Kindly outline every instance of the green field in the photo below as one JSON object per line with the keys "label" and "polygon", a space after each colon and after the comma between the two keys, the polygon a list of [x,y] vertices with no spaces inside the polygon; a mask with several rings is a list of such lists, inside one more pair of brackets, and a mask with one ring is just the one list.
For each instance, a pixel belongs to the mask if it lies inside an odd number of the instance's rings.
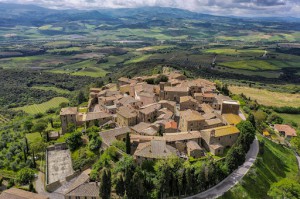
{"label": "green field", "polygon": [[242,181],[221,197],[221,199],[243,199],[241,198],[254,199],[264,198],[266,199],[271,198],[267,194],[272,184],[284,178],[295,178],[298,173],[298,167],[295,155],[291,150],[259,136],[259,140],[264,140],[265,142],[264,152],[262,156],[260,153],[254,165],[242,180]]}
{"label": "green field", "polygon": [[41,140],[44,138],[42,138],[40,133],[38,132],[34,132],[36,133],[28,133],[26,134],[26,138],[27,138],[29,143],[37,140]]}
{"label": "green field", "polygon": [[223,66],[236,69],[253,70],[253,71],[264,70],[276,70],[280,69],[280,68],[276,66],[265,61],[259,60],[241,60],[243,61],[239,61],[227,62],[221,63],[218,65]]}
{"label": "green field", "polygon": [[52,90],[50,91],[54,91],[60,94],[68,94],[71,92],[68,90],[59,88],[52,86],[32,86],[31,88],[42,90],[47,91]]}
{"label": "green field", "polygon": [[247,55],[247,54],[252,56],[259,55],[263,55],[265,51],[260,49],[240,49],[224,48],[218,48],[216,49],[211,49],[205,50],[205,53],[212,53],[219,54],[236,55],[243,54]]}
{"label": "green field", "polygon": [[300,129],[300,114],[286,114],[280,113],[279,115],[283,118],[286,123],[293,122],[295,122],[298,126]]}
{"label": "green field", "polygon": [[51,72],[58,73],[67,73],[73,75],[82,76],[101,77],[105,76],[107,73],[108,72],[103,69],[104,68],[101,64],[97,64],[96,61],[92,60],[88,60],[84,61],[81,61],[74,64],[66,65],[58,69],[51,70]]}
{"label": "green field", "polygon": [[25,112],[30,114],[45,113],[48,109],[53,108],[60,106],[58,105],[64,102],[69,102],[69,100],[63,97],[56,97],[46,102],[39,104],[30,105],[22,107],[16,108],[13,109],[16,110],[21,110]]}
{"label": "green field", "polygon": [[138,56],[137,58],[134,58],[124,63],[127,64],[132,64],[144,61],[148,59],[152,56],[151,54],[147,54],[147,55]]}
{"label": "green field", "polygon": [[45,25],[38,28],[38,29],[43,31],[48,30],[62,31],[64,29],[61,27],[56,27],[52,25]]}
{"label": "green field", "polygon": [[49,50],[46,52],[53,53],[68,52],[78,52],[82,49],[79,47],[70,47],[68,48],[53,49]]}

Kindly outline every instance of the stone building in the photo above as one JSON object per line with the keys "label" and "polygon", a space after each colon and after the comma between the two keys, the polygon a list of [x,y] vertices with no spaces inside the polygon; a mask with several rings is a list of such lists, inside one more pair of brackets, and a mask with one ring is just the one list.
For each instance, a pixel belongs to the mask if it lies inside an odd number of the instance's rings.
{"label": "stone building", "polygon": [[227,147],[231,147],[236,141],[237,140],[240,133],[238,129],[234,126],[220,126],[222,127],[218,127],[210,129],[202,130],[201,133],[202,141],[203,141],[202,145],[209,151],[213,154],[215,155],[219,155],[223,154],[225,148]]}
{"label": "stone building", "polygon": [[164,90],[161,93],[161,100],[167,100],[174,101],[178,103],[180,102],[180,97],[183,96],[188,96],[188,88],[186,87],[174,87],[166,86],[165,88],[164,86]]}
{"label": "stone building", "polygon": [[201,114],[198,112],[190,109],[185,111],[180,111],[180,115],[179,128],[181,131],[197,131],[203,129],[204,129],[205,124],[205,120]]}
{"label": "stone building", "polygon": [[164,159],[173,155],[177,155],[176,150],[177,149],[169,145],[167,145],[165,140],[151,140],[150,142],[140,143],[134,153],[134,155],[133,155],[137,163],[140,164],[145,160],[149,160]]}
{"label": "stone building", "polygon": [[77,111],[77,107],[69,107],[65,108],[62,108],[60,112],[61,125],[62,129],[62,134],[66,133],[68,130],[69,125],[75,125],[76,127],[77,120],[77,116],[78,112]]}
{"label": "stone building", "polygon": [[227,101],[223,101],[221,108],[221,114],[232,114],[239,115],[239,111],[240,105],[238,101],[232,100],[225,100]]}
{"label": "stone building", "polygon": [[199,158],[205,155],[204,152],[204,150],[200,147],[198,143],[192,140],[190,142],[189,140],[186,144],[187,155],[194,158]]}
{"label": "stone building", "polygon": [[151,123],[156,121],[158,116],[158,111],[161,107],[161,105],[157,103],[153,103],[155,104],[150,104],[146,106],[140,108],[140,110],[138,112],[138,121],[141,122],[146,122]]}
{"label": "stone building", "polygon": [[198,110],[199,104],[197,101],[197,100],[194,99],[190,96],[184,96],[180,97],[180,111],[186,110],[189,109],[194,110]]}
{"label": "stone building", "polygon": [[117,109],[117,123],[120,127],[125,126],[133,126],[137,124],[137,112],[134,108],[127,106],[122,106]]}

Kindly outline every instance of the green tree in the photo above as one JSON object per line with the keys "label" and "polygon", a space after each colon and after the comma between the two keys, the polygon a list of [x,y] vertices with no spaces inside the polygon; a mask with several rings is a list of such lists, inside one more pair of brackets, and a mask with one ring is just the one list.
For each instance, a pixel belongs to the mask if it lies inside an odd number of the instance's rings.
{"label": "green tree", "polygon": [[31,152],[32,158],[33,168],[37,167],[36,166],[35,157],[36,154],[44,152],[46,150],[47,144],[43,141],[44,140],[40,138],[36,138],[31,142],[29,144],[29,151]]}
{"label": "green tree", "polygon": [[38,121],[37,123],[33,125],[32,130],[34,132],[39,132],[41,135],[42,137],[42,135],[45,131],[48,125],[45,121]]}
{"label": "green tree", "polygon": [[122,175],[119,175],[116,180],[116,185],[115,190],[116,188],[116,194],[121,197],[123,197],[125,193],[125,186],[124,181]]}
{"label": "green tree", "polygon": [[238,139],[237,144],[240,144],[243,148],[246,153],[249,150],[250,146],[255,138],[255,132],[256,132],[254,127],[253,126],[250,121],[241,121],[237,126],[237,127],[240,131],[240,134]]}
{"label": "green tree", "polygon": [[131,153],[131,145],[130,136],[128,132],[127,131],[126,138],[126,153],[130,155]]}
{"label": "green tree", "polygon": [[71,134],[73,135],[70,136],[66,139],[66,143],[71,151],[73,151],[81,146],[83,143],[82,138],[81,140],[82,133],[78,131],[75,132]]}
{"label": "green tree", "polygon": [[96,151],[100,149],[102,142],[100,137],[95,137],[93,138],[89,141],[89,142],[88,146],[91,151]]}
{"label": "green tree", "polygon": [[300,197],[300,186],[299,182],[289,178],[285,178],[281,180],[280,181],[273,184],[271,186],[270,190],[268,191],[268,195],[274,198],[281,198],[286,199],[284,198],[293,199],[299,199]]}
{"label": "green tree", "polygon": [[282,124],[283,122],[283,118],[282,118],[277,114],[273,112],[273,113],[270,114],[267,119],[267,122],[273,124]]}
{"label": "green tree", "polygon": [[86,101],[86,98],[83,92],[84,91],[80,91],[77,96],[77,100],[78,104],[81,104]]}
{"label": "green tree", "polygon": [[228,152],[225,158],[225,163],[229,172],[231,173],[233,171],[238,168],[238,166],[242,165],[244,163],[245,159],[245,153],[242,146],[240,145],[239,145],[231,148]]}
{"label": "green tree", "polygon": [[54,128],[53,122],[53,118],[48,118],[48,122],[50,123],[52,129],[53,128]]}
{"label": "green tree", "polygon": [[247,121],[250,121],[254,128],[256,128],[256,124],[254,116],[252,113],[250,113],[247,119],[249,120]]}
{"label": "green tree", "polygon": [[163,129],[162,125],[159,125],[158,134],[161,136],[163,136]]}
{"label": "green tree", "polygon": [[27,184],[31,183],[34,178],[34,174],[35,174],[34,170],[33,170],[29,168],[24,168],[19,171],[18,172],[16,178],[16,180],[18,183],[24,185],[22,184]]}
{"label": "green tree", "polygon": [[30,132],[31,132],[31,130],[33,126],[33,124],[31,120],[26,120],[23,125],[25,131]]}
{"label": "green tree", "polygon": [[104,86],[104,82],[102,80],[98,80],[98,82],[97,80],[95,86],[98,88],[100,88]]}
{"label": "green tree", "polygon": [[111,190],[111,171],[109,169],[105,168],[104,168],[101,173],[101,180],[99,190],[99,194],[102,199],[108,199],[110,198]]}
{"label": "green tree", "polygon": [[73,123],[68,123],[67,130],[68,133],[71,133],[75,131],[76,129],[76,125]]}

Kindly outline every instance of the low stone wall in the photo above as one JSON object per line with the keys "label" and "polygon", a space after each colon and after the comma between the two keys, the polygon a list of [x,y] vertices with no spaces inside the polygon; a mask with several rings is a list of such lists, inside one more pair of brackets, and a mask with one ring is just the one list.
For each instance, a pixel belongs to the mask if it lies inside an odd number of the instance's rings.
{"label": "low stone wall", "polygon": [[48,147],[47,146],[47,151],[61,150],[65,150],[68,149],[66,143],[61,143],[59,144],[52,145]]}
{"label": "low stone wall", "polygon": [[65,180],[68,181],[69,181],[76,177],[80,175],[81,172],[78,170],[76,171],[72,174],[68,176],[66,176]]}
{"label": "low stone wall", "polygon": [[59,188],[59,187],[63,185],[62,184],[60,181],[56,181],[52,183],[46,185],[46,189],[48,192],[52,192]]}

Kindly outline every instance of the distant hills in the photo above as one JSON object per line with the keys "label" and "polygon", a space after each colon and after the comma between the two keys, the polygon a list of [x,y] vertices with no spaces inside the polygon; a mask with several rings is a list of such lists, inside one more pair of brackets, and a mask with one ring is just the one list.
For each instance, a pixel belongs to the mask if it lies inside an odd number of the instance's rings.
{"label": "distant hills", "polygon": [[[29,25],[38,26],[48,23],[55,23],[63,20],[67,21],[88,20],[97,20],[104,21],[107,23],[116,23],[120,22],[120,18],[134,19],[141,22],[157,20],[158,21],[162,20],[175,19],[212,20],[216,20],[221,19],[227,22],[235,22],[236,20],[251,21],[255,20],[269,22],[274,21],[285,22],[283,21],[294,22],[300,22],[300,19],[289,17],[281,18],[277,17],[273,18],[249,18],[216,16],[188,11],[174,8],[158,7],[127,8],[117,9],[80,10],[71,9],[67,10],[58,10],[50,9],[34,5],[15,4],[7,3],[0,3],[0,22],[1,26]],[[126,19],[122,21],[126,24]]]}

